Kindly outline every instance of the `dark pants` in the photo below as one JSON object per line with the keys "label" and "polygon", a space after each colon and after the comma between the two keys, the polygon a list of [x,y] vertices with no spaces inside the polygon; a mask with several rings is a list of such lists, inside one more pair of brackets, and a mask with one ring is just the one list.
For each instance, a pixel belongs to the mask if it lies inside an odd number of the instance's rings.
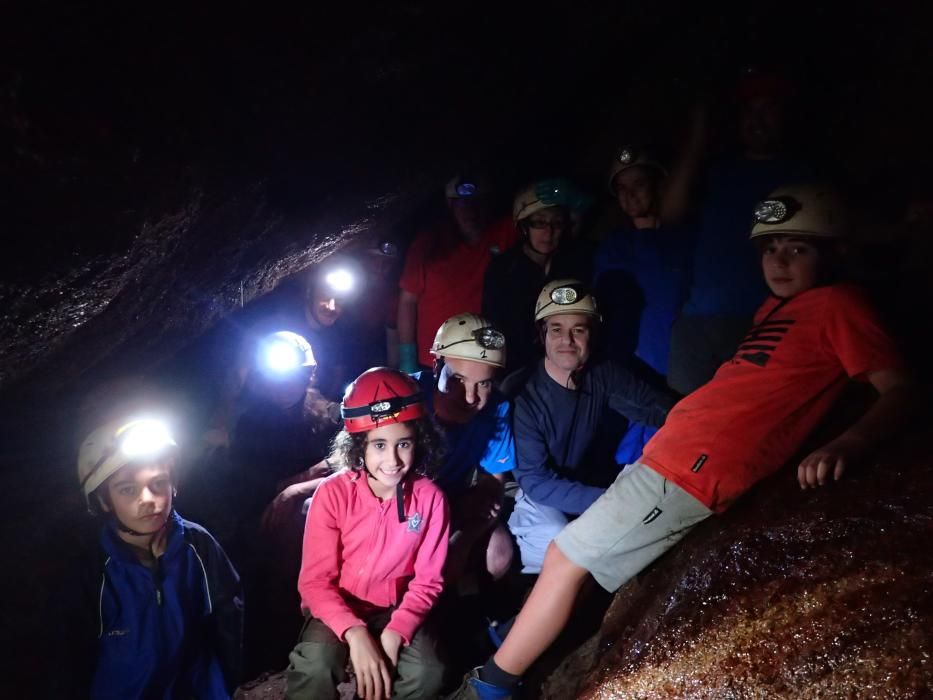
{"label": "dark pants", "polygon": [[751,325],[751,318],[731,316],[682,316],[675,321],[672,331],[671,348],[669,362],[668,383],[671,388],[685,396],[709,381],[721,365],[732,357]]}
{"label": "dark pants", "polygon": [[[340,683],[346,682],[349,648],[323,622],[308,616],[299,642],[289,656],[290,662],[287,672],[286,698],[290,700],[325,700],[338,697],[336,687]],[[401,649],[392,688],[391,699],[430,699],[437,695],[443,683],[444,666],[437,656],[435,638],[423,624],[410,643]],[[377,641],[383,629],[389,622],[390,612],[382,612],[367,620],[367,627]]]}

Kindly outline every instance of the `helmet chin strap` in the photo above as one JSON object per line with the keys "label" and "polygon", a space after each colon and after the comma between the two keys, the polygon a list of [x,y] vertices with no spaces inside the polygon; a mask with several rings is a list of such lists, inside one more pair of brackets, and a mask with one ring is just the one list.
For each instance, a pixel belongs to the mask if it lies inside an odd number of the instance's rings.
{"label": "helmet chin strap", "polygon": [[124,533],[129,535],[138,537],[153,536],[157,535],[162,530],[167,527],[172,513],[173,513],[174,509],[169,511],[169,517],[166,518],[165,522],[161,528],[155,532],[151,533],[144,533],[133,530],[124,524],[115,513],[110,513],[110,517],[115,528]]}
{"label": "helmet chin strap", "polygon": [[[404,503],[404,478],[396,486],[395,491],[398,519],[400,523],[406,522],[408,518],[405,514]],[[364,465],[368,478],[378,481],[374,475],[370,472],[368,467]]]}

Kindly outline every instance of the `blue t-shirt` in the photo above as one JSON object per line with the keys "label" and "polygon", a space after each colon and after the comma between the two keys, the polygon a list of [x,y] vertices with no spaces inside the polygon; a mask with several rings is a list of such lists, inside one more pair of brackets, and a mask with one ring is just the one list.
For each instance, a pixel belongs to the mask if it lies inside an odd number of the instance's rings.
{"label": "blue t-shirt", "polygon": [[632,352],[661,376],[667,373],[672,325],[685,300],[688,287],[692,239],[689,231],[681,227],[662,228],[646,230],[631,229],[612,232],[599,247],[594,258],[593,286],[604,317],[604,331],[607,335],[608,347],[616,349],[612,357],[624,361]]}
{"label": "blue t-shirt", "polygon": [[697,316],[720,315],[751,316],[767,295],[759,255],[749,240],[754,205],[779,186],[810,179],[812,172],[800,163],[786,160],[756,160],[738,159],[717,164],[710,171],[700,213],[690,292],[684,308],[684,315]]}
{"label": "blue t-shirt", "polygon": [[[515,445],[511,423],[511,404],[499,391],[494,391],[484,408],[466,424],[442,426],[446,452],[444,462],[436,479],[438,486],[449,496],[455,496],[465,491],[470,486],[473,470],[478,465],[489,474],[496,474],[511,470],[515,464]],[[424,371],[412,375],[418,382],[429,410],[433,413],[434,379],[432,373]]]}

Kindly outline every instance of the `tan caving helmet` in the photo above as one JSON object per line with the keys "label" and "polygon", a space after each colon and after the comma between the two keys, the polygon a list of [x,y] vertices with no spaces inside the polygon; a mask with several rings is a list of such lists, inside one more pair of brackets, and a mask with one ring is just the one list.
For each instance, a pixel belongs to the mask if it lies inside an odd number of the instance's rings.
{"label": "tan caving helmet", "polygon": [[535,309],[535,323],[555,315],[572,313],[589,315],[601,320],[601,316],[598,310],[596,300],[588,286],[578,280],[569,278],[552,281],[546,284],[538,296]]}
{"label": "tan caving helmet", "polygon": [[123,419],[110,422],[94,430],[80,445],[78,460],[78,478],[85,497],[89,497],[100,485],[121,468],[132,463],[144,463],[178,447],[165,422],[151,418],[140,418],[132,420]]}
{"label": "tan caving helmet", "polygon": [[505,367],[506,357],[506,340],[504,334],[493,327],[493,323],[473,313],[462,313],[447,319],[438,329],[430,352],[437,357],[456,358],[479,362],[501,368]]}
{"label": "tan caving helmet", "polygon": [[557,206],[569,207],[568,198],[571,194],[569,185],[558,179],[551,179],[534,183],[520,190],[513,202],[513,222],[517,223],[542,210]]}
{"label": "tan caving helmet", "polygon": [[643,151],[639,151],[633,147],[629,146],[619,149],[611,165],[608,183],[608,188],[611,194],[615,197],[616,193],[614,185],[614,180],[618,174],[632,167],[639,166],[653,169],[662,177],[666,177],[668,174],[666,169],[655,159],[649,154]]}
{"label": "tan caving helmet", "polygon": [[756,205],[753,214],[754,223],[749,239],[775,234],[809,236],[827,238],[839,238],[844,235],[845,219],[845,205],[837,192],[826,185],[788,185],[776,189]]}

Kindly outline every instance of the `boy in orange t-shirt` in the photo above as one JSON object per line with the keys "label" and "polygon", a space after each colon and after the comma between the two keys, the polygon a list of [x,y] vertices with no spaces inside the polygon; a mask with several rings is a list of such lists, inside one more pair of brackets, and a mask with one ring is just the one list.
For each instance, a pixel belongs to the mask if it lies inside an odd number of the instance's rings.
{"label": "boy in orange t-shirt", "polygon": [[755,315],[753,326],[731,360],[721,366],[711,381],[676,404],[637,464],[628,465],[611,487],[551,543],[537,583],[497,654],[482,667],[470,673],[452,698],[508,698],[523,674],[565,627],[577,594],[589,574],[605,589],[614,591],[666,551],[709,515],[724,511],[748,489],[786,463],[825,416],[849,379],[869,381],[880,395],[872,407],[846,431],[802,460],[796,472],[802,489],[840,479],[845,469],[896,429],[909,403],[910,387],[898,350],[857,288],[835,282],[838,241],[842,234],[842,206],[832,191],[811,185],[779,188],[757,206],[751,236],[761,251],[763,273],[771,294]]}

